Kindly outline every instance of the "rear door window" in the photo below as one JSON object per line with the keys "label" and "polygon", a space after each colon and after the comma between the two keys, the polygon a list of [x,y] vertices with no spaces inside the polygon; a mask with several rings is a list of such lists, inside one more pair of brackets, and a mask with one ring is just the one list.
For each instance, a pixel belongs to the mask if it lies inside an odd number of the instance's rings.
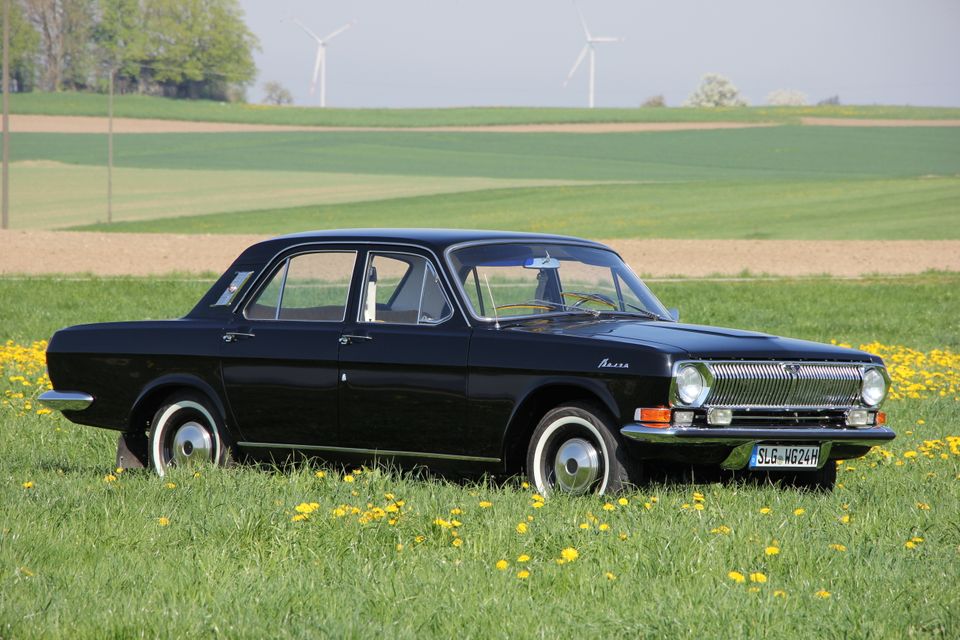
{"label": "rear door window", "polygon": [[244,311],[245,317],[252,320],[278,320],[301,321],[343,322],[345,314],[351,279],[357,255],[356,251],[321,251],[294,255],[281,262],[268,281]]}

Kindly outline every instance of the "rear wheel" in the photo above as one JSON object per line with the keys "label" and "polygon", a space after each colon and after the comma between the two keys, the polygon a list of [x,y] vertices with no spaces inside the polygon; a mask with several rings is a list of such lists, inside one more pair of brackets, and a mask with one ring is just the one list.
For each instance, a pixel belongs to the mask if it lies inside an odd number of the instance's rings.
{"label": "rear wheel", "polygon": [[629,459],[627,452],[614,431],[614,422],[605,412],[591,405],[582,403],[571,403],[556,407],[544,415],[531,436],[527,456],[527,471],[529,479],[540,493],[598,494],[619,492],[626,484],[638,482],[640,467],[638,463]]}
{"label": "rear wheel", "polygon": [[226,466],[231,460],[229,445],[225,442],[223,425],[208,399],[196,393],[183,392],[169,397],[154,415],[149,438],[149,449],[150,465],[162,477],[170,467],[191,467],[203,464]]}

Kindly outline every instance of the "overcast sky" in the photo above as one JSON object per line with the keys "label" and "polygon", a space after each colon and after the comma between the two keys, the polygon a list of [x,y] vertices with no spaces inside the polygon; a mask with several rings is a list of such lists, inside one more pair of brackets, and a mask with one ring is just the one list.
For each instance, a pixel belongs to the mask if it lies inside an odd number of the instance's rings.
{"label": "overcast sky", "polygon": [[[776,89],[795,89],[806,93],[812,102],[837,94],[844,104],[896,104],[960,106],[960,0],[679,0],[581,0],[579,5],[594,36],[621,36],[625,42],[597,46],[597,107],[633,107],[652,95],[663,94],[670,106],[677,106],[694,90],[704,72],[718,72],[730,78],[752,105],[764,104],[767,94]],[[317,45],[294,24],[281,19],[296,16],[321,37],[354,19],[358,24],[334,40],[328,48],[327,100],[330,107],[426,107],[516,105],[543,106],[586,106],[588,73],[584,63],[566,89],[561,86],[585,41],[575,9],[569,0],[241,0],[248,25],[260,39],[262,50],[255,56],[260,75],[248,98],[260,102],[263,83],[274,79],[291,91],[297,105],[319,104],[319,92],[311,98],[308,89]]]}

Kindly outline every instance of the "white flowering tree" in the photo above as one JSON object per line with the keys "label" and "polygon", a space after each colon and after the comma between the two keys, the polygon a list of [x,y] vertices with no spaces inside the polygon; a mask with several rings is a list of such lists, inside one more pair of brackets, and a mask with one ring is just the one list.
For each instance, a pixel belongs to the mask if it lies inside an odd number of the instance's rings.
{"label": "white flowering tree", "polygon": [[767,105],[776,106],[805,106],[809,104],[808,96],[801,91],[789,89],[778,89],[768,94],[766,98]]}
{"label": "white flowering tree", "polygon": [[746,100],[741,97],[739,91],[727,77],[715,73],[709,73],[704,75],[698,88],[683,104],[683,106],[696,107],[730,107],[747,106]]}

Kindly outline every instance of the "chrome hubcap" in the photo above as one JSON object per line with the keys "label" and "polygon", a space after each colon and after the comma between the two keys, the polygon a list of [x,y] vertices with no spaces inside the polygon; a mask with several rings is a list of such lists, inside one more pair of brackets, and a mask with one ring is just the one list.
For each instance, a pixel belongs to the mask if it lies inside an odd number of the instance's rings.
{"label": "chrome hubcap", "polygon": [[554,472],[557,489],[564,492],[578,494],[588,491],[597,479],[600,472],[600,456],[595,446],[586,440],[579,438],[575,438],[565,441],[558,450],[554,462]]}
{"label": "chrome hubcap", "polygon": [[207,462],[212,460],[213,450],[213,443],[210,433],[196,421],[189,421],[180,426],[173,437],[171,462],[177,466],[189,466],[201,462]]}

